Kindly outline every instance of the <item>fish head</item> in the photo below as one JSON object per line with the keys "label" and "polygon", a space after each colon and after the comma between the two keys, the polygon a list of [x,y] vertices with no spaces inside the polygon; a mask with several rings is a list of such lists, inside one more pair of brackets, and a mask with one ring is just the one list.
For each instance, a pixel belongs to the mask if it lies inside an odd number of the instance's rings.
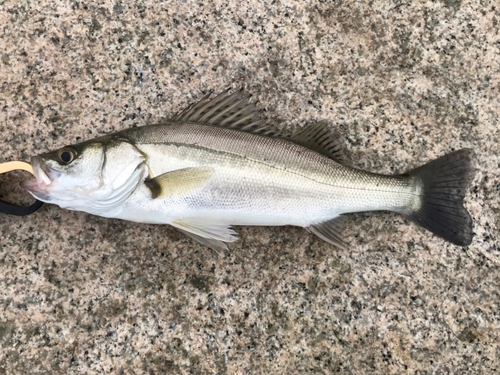
{"label": "fish head", "polygon": [[33,157],[31,161],[35,179],[23,182],[21,186],[28,191],[36,198],[44,202],[56,204],[63,208],[88,212],[104,216],[106,213],[122,204],[137,187],[140,182],[147,176],[145,157],[136,147],[127,141],[121,140],[104,138],[64,147],[60,149]]}

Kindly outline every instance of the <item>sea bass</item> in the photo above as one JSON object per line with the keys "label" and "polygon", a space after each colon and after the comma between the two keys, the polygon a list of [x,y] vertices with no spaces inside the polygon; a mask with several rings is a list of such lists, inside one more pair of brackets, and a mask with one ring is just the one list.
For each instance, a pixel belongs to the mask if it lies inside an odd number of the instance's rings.
{"label": "sea bass", "polygon": [[469,245],[472,240],[472,219],[463,205],[463,198],[473,175],[471,150],[465,149],[453,152],[405,174],[391,176],[372,173],[352,168],[346,163],[336,138],[327,127],[311,126],[291,136],[283,136],[260,120],[251,98],[240,90],[233,93],[227,91],[211,99],[209,95],[165,123],[132,128],[33,157],[31,162],[36,178],[21,185],[39,200],[72,210],[84,211],[91,214],[143,223],[170,224],[201,243],[215,249],[226,249],[225,243],[237,240],[232,225],[301,226],[328,242],[346,249],[346,240],[341,237],[344,214],[363,211],[386,210],[400,213],[444,239],[461,246]]}

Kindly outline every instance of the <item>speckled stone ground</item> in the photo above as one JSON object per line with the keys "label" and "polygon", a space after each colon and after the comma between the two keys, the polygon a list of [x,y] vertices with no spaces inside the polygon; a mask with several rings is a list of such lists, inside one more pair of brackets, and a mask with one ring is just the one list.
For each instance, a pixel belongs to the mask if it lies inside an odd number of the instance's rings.
{"label": "speckled stone ground", "polygon": [[[499,3],[484,1],[275,1],[158,2],[146,1],[29,1],[7,0],[0,3],[0,161],[16,160],[109,132],[162,120],[208,92],[243,86],[256,97],[267,117],[289,131],[317,121],[341,129],[355,166],[378,172],[399,173],[458,148],[471,147],[477,151],[478,172],[465,202],[474,218],[475,241],[466,249],[451,245],[393,213],[354,214],[347,234],[353,250],[343,252],[297,228],[237,228],[242,238],[220,255],[193,242],[168,226],[140,225],[71,212],[47,205],[27,218],[0,216],[0,374],[492,374],[500,372],[500,197],[499,103],[500,71]],[[25,175],[0,176],[0,195],[23,200],[20,191],[10,191]]]}

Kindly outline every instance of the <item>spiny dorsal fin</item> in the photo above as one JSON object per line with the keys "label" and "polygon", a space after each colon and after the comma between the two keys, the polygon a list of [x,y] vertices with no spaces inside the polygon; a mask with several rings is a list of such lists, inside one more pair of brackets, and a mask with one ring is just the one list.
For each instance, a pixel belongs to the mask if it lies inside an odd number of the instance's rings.
{"label": "spiny dorsal fin", "polygon": [[213,168],[207,167],[196,167],[194,168],[185,168],[168,172],[156,177],[145,181],[145,185],[150,189],[153,199],[183,194],[203,185],[213,175]]}
{"label": "spiny dorsal fin", "polygon": [[316,151],[327,156],[337,162],[345,165],[349,163],[341,144],[338,139],[338,135],[335,135],[326,125],[320,124],[316,124],[312,125],[309,125],[303,130],[287,138],[291,141]]}
{"label": "spiny dorsal fin", "polygon": [[277,130],[265,124],[260,118],[254,102],[251,101],[251,96],[245,93],[241,89],[232,93],[228,90],[211,99],[211,93],[208,94],[198,102],[191,105],[179,114],[172,118],[172,121],[179,122],[191,122],[219,126],[242,131],[269,136],[277,136]]}
{"label": "spiny dorsal fin", "polygon": [[348,245],[342,238],[341,234],[346,218],[343,214],[331,220],[306,227],[307,231],[308,230],[323,240],[332,244],[342,249],[346,250],[348,249]]}

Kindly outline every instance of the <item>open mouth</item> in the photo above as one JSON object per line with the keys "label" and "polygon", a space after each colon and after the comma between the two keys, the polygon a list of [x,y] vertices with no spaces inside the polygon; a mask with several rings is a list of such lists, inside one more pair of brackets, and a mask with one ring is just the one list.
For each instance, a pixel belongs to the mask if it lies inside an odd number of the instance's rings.
{"label": "open mouth", "polygon": [[38,157],[31,157],[31,164],[33,171],[35,175],[35,179],[28,180],[21,183],[21,187],[28,191],[36,198],[44,201],[48,199],[46,188],[56,179],[60,176],[60,172],[50,168],[44,163],[42,158]]}

